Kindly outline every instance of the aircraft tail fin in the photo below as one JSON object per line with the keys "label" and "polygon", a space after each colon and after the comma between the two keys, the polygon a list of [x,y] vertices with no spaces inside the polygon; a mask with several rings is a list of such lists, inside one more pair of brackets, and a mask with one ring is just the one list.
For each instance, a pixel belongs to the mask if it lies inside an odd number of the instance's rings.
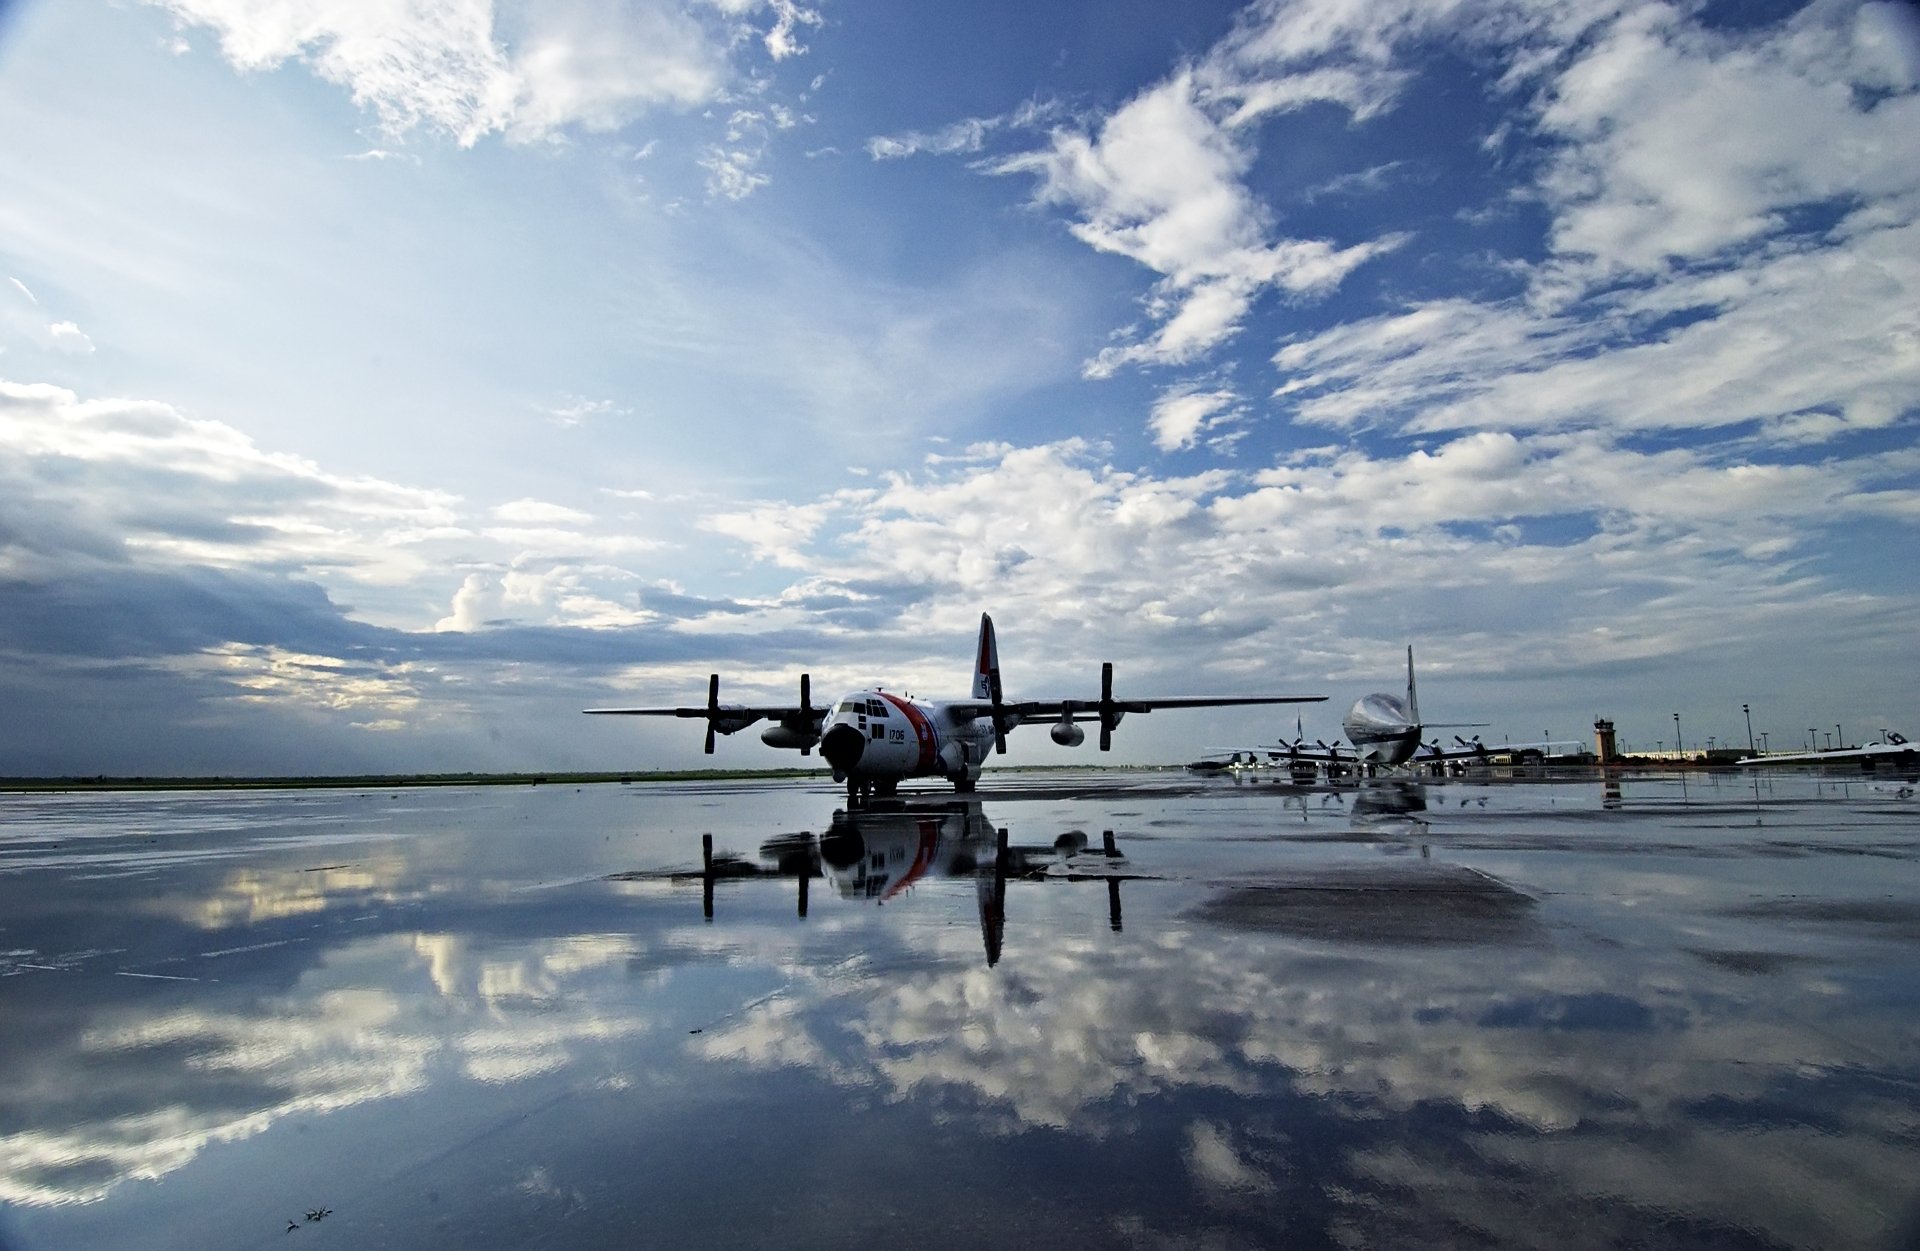
{"label": "aircraft tail fin", "polygon": [[1407,702],[1410,722],[1417,727],[1422,724],[1418,708],[1413,655],[1413,647],[1409,645],[1407,651]]}
{"label": "aircraft tail fin", "polygon": [[972,692],[972,698],[980,700],[996,700],[1000,698],[1001,684],[995,632],[990,616],[983,613],[981,619]]}

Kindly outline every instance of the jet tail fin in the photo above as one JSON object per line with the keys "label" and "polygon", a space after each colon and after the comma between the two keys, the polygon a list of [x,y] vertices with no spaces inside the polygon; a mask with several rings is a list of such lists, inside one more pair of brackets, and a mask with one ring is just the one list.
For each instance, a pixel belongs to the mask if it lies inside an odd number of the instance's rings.
{"label": "jet tail fin", "polygon": [[1407,651],[1407,703],[1409,714],[1409,721],[1418,728],[1422,723],[1418,709],[1413,656],[1413,647],[1409,645]]}
{"label": "jet tail fin", "polygon": [[990,616],[983,613],[981,619],[972,692],[972,698],[979,700],[996,700],[1000,698],[1001,684],[995,632]]}

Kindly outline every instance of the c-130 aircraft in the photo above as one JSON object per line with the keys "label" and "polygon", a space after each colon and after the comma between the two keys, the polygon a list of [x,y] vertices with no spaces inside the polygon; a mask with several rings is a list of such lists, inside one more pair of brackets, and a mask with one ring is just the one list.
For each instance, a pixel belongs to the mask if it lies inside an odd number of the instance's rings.
{"label": "c-130 aircraft", "polygon": [[1086,739],[1081,723],[1099,723],[1099,750],[1110,751],[1112,734],[1125,715],[1160,709],[1321,702],[1326,696],[1163,697],[1147,699],[1116,699],[1113,694],[1113,664],[1103,663],[1099,698],[1009,701],[1004,697],[994,627],[989,615],[981,614],[971,699],[920,701],[874,687],[854,691],[821,708],[810,700],[810,675],[802,674],[798,703],[773,705],[720,704],[718,674],[711,675],[705,706],[587,709],[589,715],[669,716],[707,721],[705,753],[714,753],[716,733],[730,735],[764,719],[773,722],[760,735],[766,744],[807,754],[817,744],[836,778],[847,786],[849,801],[895,794],[901,780],[924,777],[945,778],[961,793],[974,791],[990,748],[1004,754],[1007,732],[1028,721],[1051,720],[1050,736],[1060,746],[1077,747]]}

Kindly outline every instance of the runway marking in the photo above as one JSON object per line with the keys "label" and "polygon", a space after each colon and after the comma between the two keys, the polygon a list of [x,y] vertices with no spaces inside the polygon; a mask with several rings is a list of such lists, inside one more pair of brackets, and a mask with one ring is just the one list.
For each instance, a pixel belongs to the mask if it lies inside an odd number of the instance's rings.
{"label": "runway marking", "polygon": [[209,951],[200,953],[201,958],[213,958],[228,955],[268,949],[290,944],[298,940],[290,939],[286,940],[278,940]]}

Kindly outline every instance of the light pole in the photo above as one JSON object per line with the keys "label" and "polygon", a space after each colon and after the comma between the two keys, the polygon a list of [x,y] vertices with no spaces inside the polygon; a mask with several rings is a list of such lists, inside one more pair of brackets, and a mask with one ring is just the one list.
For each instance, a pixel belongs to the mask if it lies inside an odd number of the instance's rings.
{"label": "light pole", "polygon": [[1833,746],[1832,736],[1822,732],[1823,737],[1827,739],[1826,746],[1827,750],[1831,751]]}
{"label": "light pole", "polygon": [[1768,740],[1768,732],[1760,732],[1760,754],[1764,755],[1769,753]]}
{"label": "light pole", "polygon": [[1750,754],[1758,755],[1754,740],[1754,733],[1751,723],[1750,709],[1748,704],[1743,702],[1742,708],[1746,721],[1746,725],[1749,737]]}
{"label": "light pole", "polygon": [[1842,750],[1846,749],[1845,737],[1841,730],[1840,724],[1836,724],[1836,729],[1835,733],[1836,741]]}
{"label": "light pole", "polygon": [[1819,739],[1817,730],[1813,728],[1809,728],[1809,738],[1808,742],[1810,751],[1819,751]]}
{"label": "light pole", "polygon": [[1684,743],[1681,735],[1680,716],[1677,712],[1672,714],[1676,729],[1676,751],[1678,758],[1684,761]]}

